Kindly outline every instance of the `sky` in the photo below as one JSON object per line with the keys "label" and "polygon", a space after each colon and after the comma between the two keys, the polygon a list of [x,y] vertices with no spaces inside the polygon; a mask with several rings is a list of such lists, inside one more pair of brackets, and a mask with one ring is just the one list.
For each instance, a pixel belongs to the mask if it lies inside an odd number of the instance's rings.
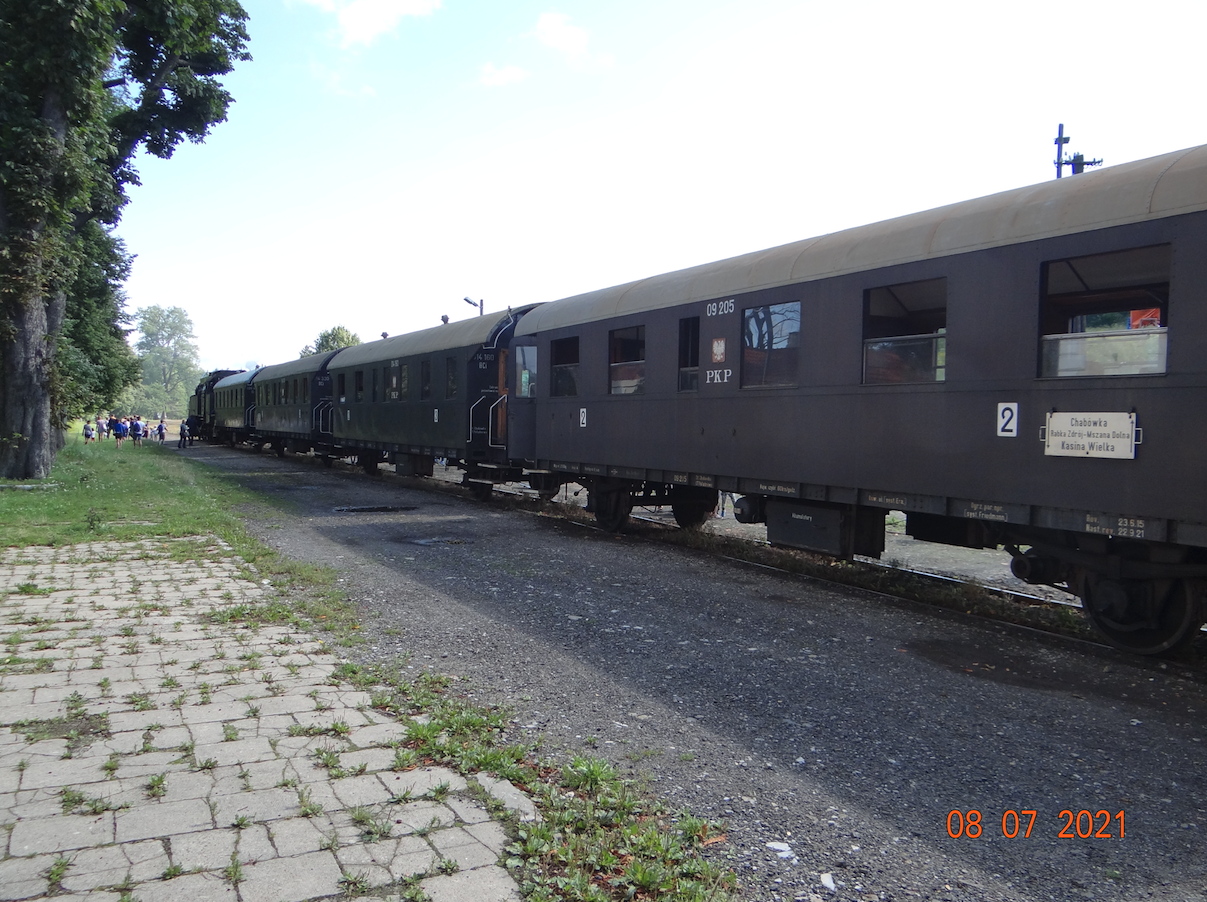
{"label": "sky", "polygon": [[1207,31],[1207,3],[1197,0],[1098,3],[828,0],[245,0],[252,57],[223,80],[236,102],[203,143],[182,145],[166,162],[144,155],[118,233],[136,259],[126,288],[130,313],[151,305],[183,307],[191,317],[203,367],[239,369],[291,360],[322,331],[341,324],[368,340],[476,316],[479,299],[487,312],[571,295],[1051,179],[1058,123],[1072,139],[1065,149],[1113,165],[1205,143],[1201,38]]}

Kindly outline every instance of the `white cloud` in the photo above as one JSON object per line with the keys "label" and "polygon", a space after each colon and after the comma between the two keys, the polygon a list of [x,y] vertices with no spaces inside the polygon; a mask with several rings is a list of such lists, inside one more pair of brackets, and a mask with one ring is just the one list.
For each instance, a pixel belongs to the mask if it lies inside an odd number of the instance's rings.
{"label": "white cloud", "polygon": [[528,77],[528,72],[516,66],[506,66],[499,68],[488,62],[482,66],[479,81],[483,86],[494,87],[503,86],[519,82]]}
{"label": "white cloud", "polygon": [[341,73],[313,60],[310,64],[310,70],[314,79],[322,85],[323,92],[328,95],[351,98],[356,97],[375,97],[376,93],[372,85],[362,84],[359,88],[349,87]]}
{"label": "white cloud", "polygon": [[345,47],[356,44],[369,45],[379,36],[394,31],[403,18],[410,16],[426,16],[441,8],[443,0],[300,0],[302,2],[316,7],[324,12],[336,14],[341,45]]}
{"label": "white cloud", "polygon": [[570,24],[569,16],[561,13],[542,13],[537,22],[535,35],[542,44],[558,51],[570,61],[580,60],[587,55],[588,33],[583,29]]}

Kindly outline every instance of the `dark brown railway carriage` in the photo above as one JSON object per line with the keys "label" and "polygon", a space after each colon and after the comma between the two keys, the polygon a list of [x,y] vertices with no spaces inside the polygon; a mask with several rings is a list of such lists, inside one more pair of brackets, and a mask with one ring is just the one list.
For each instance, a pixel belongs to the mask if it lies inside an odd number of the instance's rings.
{"label": "dark brown railway carriage", "polygon": [[258,368],[251,371],[244,371],[226,377],[215,384],[213,389],[214,409],[213,441],[229,443],[232,447],[237,443],[251,440],[255,429],[255,411],[254,380],[260,372]]}
{"label": "dark brown railway carriage", "polygon": [[314,450],[329,456],[334,442],[332,431],[332,382],[327,365],[341,351],[337,350],[257,369],[254,384],[255,420],[255,440],[260,446],[270,443],[280,456],[288,449],[302,453]]}
{"label": "dark brown railway carriage", "polygon": [[599,521],[618,529],[636,498],[671,502],[681,523],[698,522],[714,506],[717,490],[741,493],[740,519],[767,522],[770,541],[839,555],[880,554],[886,509],[906,510],[909,531],[918,538],[977,547],[1004,543],[1015,555],[1015,572],[1034,582],[1065,584],[1084,598],[1089,615],[1113,642],[1136,651],[1158,653],[1194,637],[1207,605],[1207,354],[1207,146],[896,219],[547,304],[529,314],[515,332],[516,379],[529,385],[512,406],[512,448],[546,489],[566,479],[587,483]]}
{"label": "dark brown railway carriage", "polygon": [[209,372],[204,376],[188,399],[188,421],[190,433],[193,437],[208,441],[214,436],[215,410],[214,387],[220,380],[242,371],[225,369]]}
{"label": "dark brown railway carriage", "polygon": [[344,349],[330,365],[333,390],[333,440],[342,457],[356,455],[369,471],[388,459],[401,474],[431,475],[434,458],[443,458],[466,469],[467,483],[485,497],[495,483],[519,477],[510,467],[507,450],[508,346],[515,326],[531,306],[519,310],[492,314]]}

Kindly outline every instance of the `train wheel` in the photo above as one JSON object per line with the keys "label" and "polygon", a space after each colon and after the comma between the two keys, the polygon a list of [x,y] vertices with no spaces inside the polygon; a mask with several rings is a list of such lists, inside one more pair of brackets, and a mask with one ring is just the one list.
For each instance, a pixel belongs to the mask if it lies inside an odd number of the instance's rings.
{"label": "train wheel", "polygon": [[335,458],[328,454],[322,454],[322,463],[325,468],[332,468]]}
{"label": "train wheel", "polygon": [[359,456],[358,461],[366,474],[373,475],[377,475],[380,461],[378,456],[374,454],[367,454]]}
{"label": "train wheel", "polygon": [[285,443],[280,441],[276,448],[276,455],[280,458],[284,458],[286,451]]}
{"label": "train wheel", "polygon": [[599,526],[607,532],[621,532],[627,523],[633,504],[632,496],[628,491],[622,490],[597,491],[595,502],[595,517]]}
{"label": "train wheel", "polygon": [[671,493],[671,507],[676,522],[682,529],[698,529],[710,518],[716,509],[718,497],[716,490],[695,489],[689,490],[677,486]]}
{"label": "train wheel", "polygon": [[1090,620],[1112,645],[1133,653],[1155,655],[1177,650],[1195,639],[1204,620],[1204,613],[1190,583],[1184,580],[1121,581],[1100,578],[1086,580],[1083,600],[1084,608]]}
{"label": "train wheel", "polygon": [[480,502],[488,502],[491,498],[493,494],[493,483],[474,480],[467,480],[465,484],[474,499]]}

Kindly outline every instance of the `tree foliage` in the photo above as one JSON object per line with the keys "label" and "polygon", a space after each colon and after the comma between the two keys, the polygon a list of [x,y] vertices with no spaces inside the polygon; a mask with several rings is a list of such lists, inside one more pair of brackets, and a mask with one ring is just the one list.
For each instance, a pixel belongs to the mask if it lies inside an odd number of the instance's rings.
{"label": "tree foliage", "polygon": [[129,262],[119,244],[100,227],[115,224],[126,199],[125,186],[138,182],[132,159],[139,147],[166,159],[183,140],[201,141],[213,125],[224,120],[232,99],[217,79],[247,56],[246,14],[237,0],[0,0],[0,477],[39,477],[48,474],[64,416],[102,397],[130,375],[128,358],[107,371],[102,350],[123,324],[119,283]]}
{"label": "tree foliage", "polygon": [[320,332],[313,344],[309,344],[302,348],[299,357],[306,357],[360,344],[361,340],[359,336],[340,324],[330,329]]}
{"label": "tree foliage", "polygon": [[124,394],[119,403],[123,411],[148,417],[179,417],[187,414],[187,399],[204,373],[199,362],[199,352],[194,340],[193,325],[186,311],[179,307],[150,306],[137,311],[135,319],[139,337],[135,346],[139,354],[138,361],[141,367],[141,381]]}

